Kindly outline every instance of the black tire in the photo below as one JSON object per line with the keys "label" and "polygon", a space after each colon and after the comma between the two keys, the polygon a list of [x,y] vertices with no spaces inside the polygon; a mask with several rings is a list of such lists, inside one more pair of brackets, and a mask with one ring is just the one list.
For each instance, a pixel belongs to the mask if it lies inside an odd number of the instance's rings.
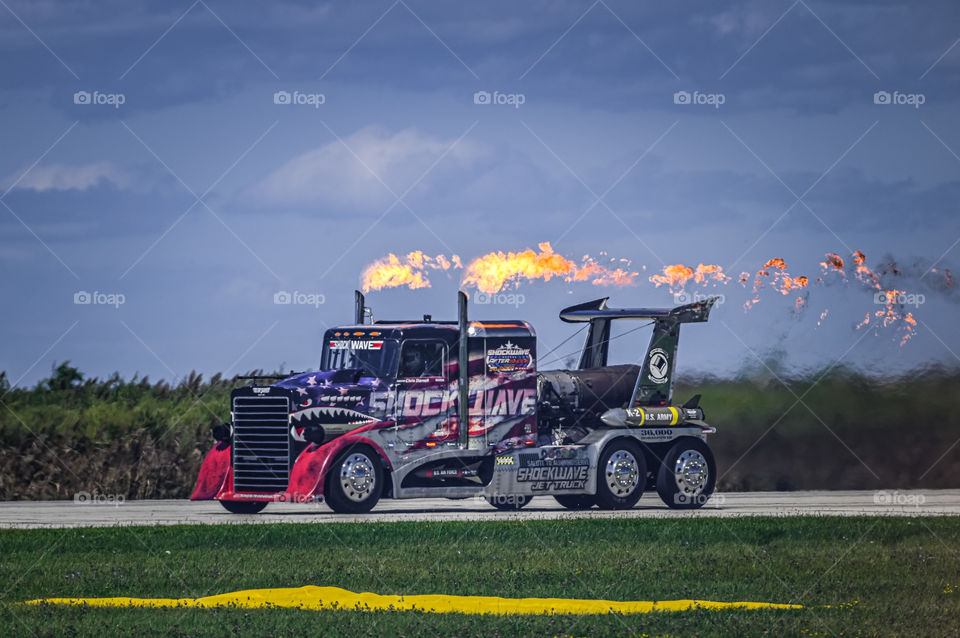
{"label": "black tire", "polygon": [[611,442],[599,457],[597,472],[597,492],[595,497],[596,503],[600,508],[609,510],[630,509],[640,500],[647,483],[647,467],[645,458],[639,443],[628,439],[621,439]]}
{"label": "black tire", "polygon": [[256,514],[263,510],[268,504],[267,502],[249,501],[231,501],[221,500],[220,503],[228,512],[235,514]]}
{"label": "black tire", "polygon": [[384,484],[384,473],[380,457],[377,453],[367,446],[358,446],[350,448],[339,456],[331,466],[325,482],[325,498],[329,506],[337,513],[366,513],[373,509],[380,497]]}
{"label": "black tire", "polygon": [[566,509],[575,510],[584,510],[589,509],[595,505],[595,496],[587,494],[576,494],[574,495],[555,495],[554,497],[557,502]]}
{"label": "black tire", "polygon": [[[660,465],[657,481],[657,491],[662,501],[671,509],[697,509],[703,506],[713,493],[716,481],[716,469],[714,457],[709,447],[699,439],[688,437],[681,437],[667,452]],[[702,476],[705,468],[706,476]]]}
{"label": "black tire", "polygon": [[499,510],[506,511],[515,511],[519,510],[528,504],[532,500],[532,496],[524,495],[499,495],[494,497],[489,496],[485,498],[489,504]]}

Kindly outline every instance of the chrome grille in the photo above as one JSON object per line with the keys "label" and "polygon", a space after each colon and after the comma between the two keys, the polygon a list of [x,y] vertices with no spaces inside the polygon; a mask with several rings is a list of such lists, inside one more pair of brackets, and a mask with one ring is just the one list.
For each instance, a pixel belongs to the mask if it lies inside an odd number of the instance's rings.
{"label": "chrome grille", "polygon": [[289,416],[289,399],[285,396],[238,396],[233,399],[234,427],[232,454],[235,492],[264,492],[271,493],[284,491],[288,485],[290,458],[290,437],[288,432]]}

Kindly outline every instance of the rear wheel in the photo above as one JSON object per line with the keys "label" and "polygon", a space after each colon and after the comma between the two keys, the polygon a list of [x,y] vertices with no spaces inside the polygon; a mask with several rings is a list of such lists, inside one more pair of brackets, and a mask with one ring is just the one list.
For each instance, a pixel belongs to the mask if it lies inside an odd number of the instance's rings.
{"label": "rear wheel", "polygon": [[638,443],[621,439],[609,444],[599,458],[598,469],[596,503],[602,509],[628,509],[633,507],[641,497],[647,482],[647,468],[644,455]]}
{"label": "rear wheel", "polygon": [[576,495],[555,495],[554,497],[557,502],[566,509],[577,510],[583,510],[590,509],[595,503],[595,496],[587,494],[578,494]]}
{"label": "rear wheel", "polygon": [[221,500],[220,503],[228,512],[235,514],[255,514],[260,512],[266,507],[268,503],[255,501],[231,501]]}
{"label": "rear wheel", "polygon": [[497,495],[493,496],[487,496],[486,499],[490,505],[500,510],[507,511],[515,511],[520,509],[527,505],[532,500],[532,496],[524,495]]}
{"label": "rear wheel", "polygon": [[707,445],[699,439],[684,436],[665,454],[658,473],[657,488],[659,496],[668,507],[676,509],[696,509],[702,507],[710,497],[714,490],[716,479],[716,469],[713,454]]}
{"label": "rear wheel", "polygon": [[363,446],[349,449],[334,462],[327,477],[324,491],[327,503],[336,513],[367,513],[378,503],[384,482],[383,469],[377,454],[367,447]]}

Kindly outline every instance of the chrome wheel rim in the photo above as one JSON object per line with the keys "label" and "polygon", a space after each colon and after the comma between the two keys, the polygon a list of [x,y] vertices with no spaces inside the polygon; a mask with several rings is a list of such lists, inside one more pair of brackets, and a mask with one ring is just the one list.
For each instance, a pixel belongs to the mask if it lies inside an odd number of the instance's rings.
{"label": "chrome wheel rim", "polygon": [[701,494],[709,478],[709,469],[706,460],[702,454],[695,450],[686,450],[677,457],[674,467],[674,472],[676,483],[681,493],[692,497]]}
{"label": "chrome wheel rim", "polygon": [[362,502],[370,496],[376,484],[376,476],[373,463],[365,454],[355,453],[346,458],[341,467],[340,480],[344,493],[349,500],[356,502]]}
{"label": "chrome wheel rim", "polygon": [[639,465],[633,454],[626,450],[617,450],[608,459],[605,470],[606,484],[614,496],[621,497],[629,496],[639,485]]}

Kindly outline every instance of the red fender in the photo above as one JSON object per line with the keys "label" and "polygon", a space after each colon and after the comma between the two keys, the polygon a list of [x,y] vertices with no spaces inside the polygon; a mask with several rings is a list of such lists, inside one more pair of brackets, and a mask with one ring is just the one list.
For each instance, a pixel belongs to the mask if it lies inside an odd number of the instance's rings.
{"label": "red fender", "polygon": [[352,435],[345,435],[321,446],[312,443],[298,457],[291,471],[288,486],[284,496],[287,501],[298,502],[305,502],[322,500],[325,484],[325,479],[330,466],[334,459],[346,448],[354,444],[365,444],[373,448],[385,463],[389,471],[391,465],[389,459],[380,447],[367,437]]}
{"label": "red fender", "polygon": [[226,442],[220,442],[207,453],[201,466],[194,491],[190,498],[192,500],[212,500],[220,493],[232,475],[231,460],[231,445]]}

